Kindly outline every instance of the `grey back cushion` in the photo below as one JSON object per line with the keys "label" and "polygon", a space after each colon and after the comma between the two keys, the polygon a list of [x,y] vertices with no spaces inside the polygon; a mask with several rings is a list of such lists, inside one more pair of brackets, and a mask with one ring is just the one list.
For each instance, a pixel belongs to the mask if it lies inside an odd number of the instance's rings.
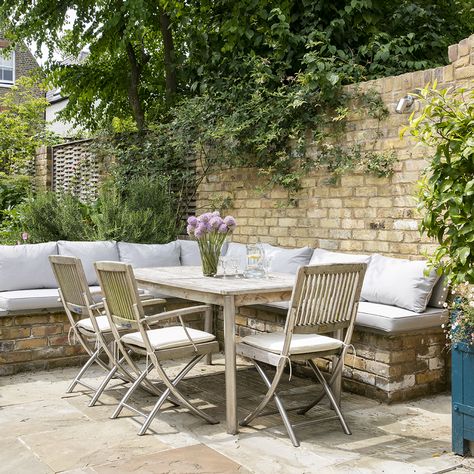
{"label": "grey back cushion", "polygon": [[371,259],[371,255],[354,254],[350,254],[334,252],[322,249],[315,249],[312,256],[310,261],[310,265],[326,264],[339,263],[364,263],[369,264]]}
{"label": "grey back cushion", "polygon": [[57,284],[48,259],[48,255],[57,255],[58,251],[56,242],[47,242],[49,243],[17,245],[12,246],[6,245],[0,245],[0,291],[7,291],[28,289],[57,288]]}
{"label": "grey back cushion", "polygon": [[197,242],[193,240],[178,240],[180,248],[180,257],[181,265],[186,266],[197,266],[201,265],[201,260],[199,248]]}
{"label": "grey back cushion", "polygon": [[121,262],[130,263],[134,268],[145,267],[157,267],[180,266],[180,247],[177,241],[166,244],[144,244],[120,242],[118,244],[119,257]]}
{"label": "grey back cushion", "polygon": [[[177,240],[178,243],[181,249],[180,260],[181,258],[181,265],[186,266],[199,266],[202,264],[201,259],[199,247],[197,241],[193,240]],[[222,244],[221,255],[225,255],[227,251],[229,243],[226,241]]]}
{"label": "grey back cushion", "polygon": [[97,261],[119,261],[119,255],[117,243],[114,241],[94,241],[90,242],[64,241],[58,241],[58,251],[59,255],[72,256],[79,258],[82,262],[87,280],[89,285],[98,285],[97,276],[93,264]]}
{"label": "grey back cushion", "polygon": [[429,307],[443,308],[448,296],[449,291],[449,287],[445,277],[442,275],[437,282],[434,287],[428,304]]}
{"label": "grey back cushion", "polygon": [[299,267],[308,265],[311,259],[313,253],[313,249],[308,247],[288,249],[270,245],[271,244],[263,244],[265,254],[271,257],[272,259],[269,271],[285,273],[296,274]]}
{"label": "grey back cushion", "polygon": [[226,250],[225,256],[232,259],[236,259],[238,262],[239,271],[241,272],[244,271],[247,265],[247,252],[246,245],[240,243],[230,242]]}
{"label": "grey back cushion", "polygon": [[373,254],[365,278],[364,284],[362,290],[362,296],[366,301],[388,305],[392,305],[419,313],[425,311],[426,307],[431,295],[434,286],[438,279],[438,276],[434,270],[425,277],[425,271],[427,267],[426,261],[412,261],[382,256],[378,254]]}

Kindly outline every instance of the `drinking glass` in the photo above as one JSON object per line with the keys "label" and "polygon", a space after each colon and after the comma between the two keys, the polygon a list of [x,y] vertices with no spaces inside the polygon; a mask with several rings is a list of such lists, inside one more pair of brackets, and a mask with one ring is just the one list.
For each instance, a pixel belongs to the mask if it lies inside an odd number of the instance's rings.
{"label": "drinking glass", "polygon": [[232,274],[237,278],[239,278],[240,264],[240,260],[237,258],[230,258],[228,264],[231,274]]}
{"label": "drinking glass", "polygon": [[229,258],[225,256],[220,256],[218,262],[219,267],[221,270],[223,278],[227,278],[227,272],[229,264]]}
{"label": "drinking glass", "polygon": [[269,279],[270,278],[269,274],[273,257],[272,255],[265,255],[263,259],[263,265],[264,275],[266,279]]}

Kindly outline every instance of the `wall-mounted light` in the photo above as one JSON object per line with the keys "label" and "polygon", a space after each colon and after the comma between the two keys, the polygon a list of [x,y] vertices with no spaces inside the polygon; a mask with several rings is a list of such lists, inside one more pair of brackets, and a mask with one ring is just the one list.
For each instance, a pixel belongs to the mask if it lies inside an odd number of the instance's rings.
{"label": "wall-mounted light", "polygon": [[396,110],[397,113],[401,114],[407,111],[413,105],[414,101],[414,97],[410,95],[406,95],[406,96],[400,99],[395,110]]}

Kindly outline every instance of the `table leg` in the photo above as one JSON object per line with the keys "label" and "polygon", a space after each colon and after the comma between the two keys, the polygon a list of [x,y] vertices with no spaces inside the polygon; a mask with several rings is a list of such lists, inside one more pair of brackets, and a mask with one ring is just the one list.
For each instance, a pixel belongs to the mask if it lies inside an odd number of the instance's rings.
{"label": "table leg", "polygon": [[224,324],[225,366],[226,396],[226,411],[227,433],[234,434],[238,433],[237,416],[236,374],[236,360],[235,337],[235,304],[233,296],[225,296],[223,310]]}

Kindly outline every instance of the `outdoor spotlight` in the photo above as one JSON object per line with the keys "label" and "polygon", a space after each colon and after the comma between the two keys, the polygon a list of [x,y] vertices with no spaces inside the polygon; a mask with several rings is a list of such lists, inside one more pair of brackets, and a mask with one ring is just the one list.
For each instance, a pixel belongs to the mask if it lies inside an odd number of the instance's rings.
{"label": "outdoor spotlight", "polygon": [[414,101],[414,97],[410,95],[408,95],[400,99],[397,105],[396,110],[397,113],[401,114],[405,112],[413,105]]}

